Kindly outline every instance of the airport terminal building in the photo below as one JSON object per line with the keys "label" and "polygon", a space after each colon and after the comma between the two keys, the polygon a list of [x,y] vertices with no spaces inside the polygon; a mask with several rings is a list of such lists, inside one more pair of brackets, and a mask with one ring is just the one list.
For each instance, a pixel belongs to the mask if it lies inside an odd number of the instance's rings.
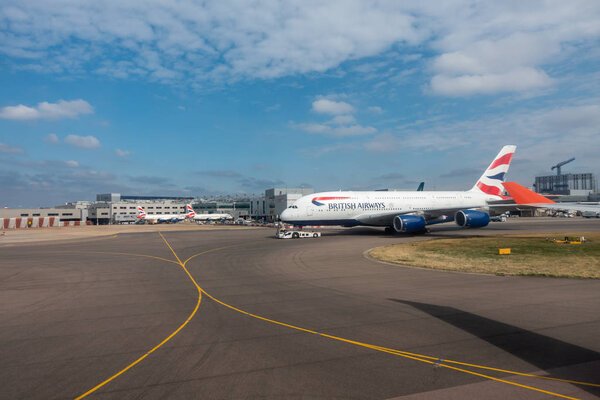
{"label": "airport terminal building", "polygon": [[264,197],[250,200],[250,215],[253,219],[262,220],[270,222],[276,221],[284,210],[301,197],[307,195],[314,193],[314,188],[272,188],[266,190]]}
{"label": "airport terminal building", "polygon": [[314,188],[272,188],[266,190],[264,196],[253,198],[200,199],[192,197],[153,196],[123,195],[119,193],[105,193],[96,195],[96,201],[78,201],[70,202],[51,208],[17,209],[0,209],[0,218],[7,220],[12,219],[50,218],[54,221],[68,223],[103,225],[138,222],[138,206],[142,207],[147,215],[186,214],[186,204],[191,204],[197,214],[227,213],[233,216],[234,220],[249,219],[270,222],[275,221],[281,213],[295,201],[305,195],[314,193]]}
{"label": "airport terminal building", "polygon": [[592,193],[596,192],[597,186],[595,175],[591,173],[569,173],[568,174],[541,176],[536,177],[534,186],[537,192],[550,194],[580,196],[586,196]]}

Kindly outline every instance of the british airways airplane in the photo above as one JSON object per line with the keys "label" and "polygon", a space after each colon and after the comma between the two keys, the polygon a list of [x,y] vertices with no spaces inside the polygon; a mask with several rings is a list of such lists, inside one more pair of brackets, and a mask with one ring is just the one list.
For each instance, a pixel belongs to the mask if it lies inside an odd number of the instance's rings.
{"label": "british airways airplane", "polygon": [[196,221],[210,221],[229,220],[233,219],[232,215],[225,213],[201,214],[196,214],[190,204],[186,205],[187,212],[186,217]]}
{"label": "british airways airplane", "polygon": [[505,191],[502,185],[516,148],[513,144],[503,147],[487,169],[472,188],[467,191],[401,191],[393,192],[371,191],[351,191],[323,192],[301,197],[288,208],[283,211],[280,217],[283,222],[299,226],[312,225],[339,225],[347,227],[360,226],[385,226],[388,233],[397,232],[414,233],[427,231],[425,227],[429,225],[453,221],[461,227],[480,228],[488,225],[490,220],[489,214],[481,210],[487,210],[491,203],[509,199],[501,194]]}
{"label": "british airways airplane", "polygon": [[191,209],[191,205],[185,205],[188,209],[188,214],[147,214],[144,209],[140,206],[137,207],[138,211],[137,218],[143,220],[161,222],[177,222],[193,216],[192,213],[195,215],[195,213],[189,211]]}

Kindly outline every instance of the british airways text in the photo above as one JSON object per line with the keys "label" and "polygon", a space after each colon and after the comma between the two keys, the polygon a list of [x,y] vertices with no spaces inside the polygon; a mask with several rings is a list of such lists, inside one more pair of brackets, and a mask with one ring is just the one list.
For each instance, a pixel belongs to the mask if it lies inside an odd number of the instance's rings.
{"label": "british airways text", "polygon": [[381,202],[367,202],[363,203],[345,202],[339,202],[337,203],[328,203],[329,210],[348,210],[361,209],[365,210],[380,209],[385,209],[385,203]]}

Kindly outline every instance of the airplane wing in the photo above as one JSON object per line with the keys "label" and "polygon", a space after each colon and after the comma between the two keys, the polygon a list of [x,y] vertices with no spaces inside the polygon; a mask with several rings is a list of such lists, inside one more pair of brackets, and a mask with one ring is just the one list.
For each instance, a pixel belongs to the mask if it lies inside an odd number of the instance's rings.
{"label": "airplane wing", "polygon": [[562,203],[557,203],[514,182],[505,182],[503,185],[504,187],[519,206],[524,206],[528,207],[552,209],[565,211],[569,210],[585,212],[586,211],[600,213],[600,205],[592,205],[566,202]]}

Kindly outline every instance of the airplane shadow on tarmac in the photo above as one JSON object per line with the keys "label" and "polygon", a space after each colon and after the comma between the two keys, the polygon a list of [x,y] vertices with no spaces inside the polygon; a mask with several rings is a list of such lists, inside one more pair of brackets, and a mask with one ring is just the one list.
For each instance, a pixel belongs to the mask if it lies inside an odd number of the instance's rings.
{"label": "airplane shadow on tarmac", "polygon": [[[454,308],[390,298],[389,300],[410,306],[452,325],[477,337],[537,367],[542,370],[546,370],[600,360],[600,353],[550,337]],[[563,379],[586,381],[597,380],[597,371],[591,371],[584,376],[567,376],[568,372],[562,372],[551,376]],[[587,386],[578,386],[595,395],[600,395],[600,389]],[[599,383],[594,381],[590,383]]]}

